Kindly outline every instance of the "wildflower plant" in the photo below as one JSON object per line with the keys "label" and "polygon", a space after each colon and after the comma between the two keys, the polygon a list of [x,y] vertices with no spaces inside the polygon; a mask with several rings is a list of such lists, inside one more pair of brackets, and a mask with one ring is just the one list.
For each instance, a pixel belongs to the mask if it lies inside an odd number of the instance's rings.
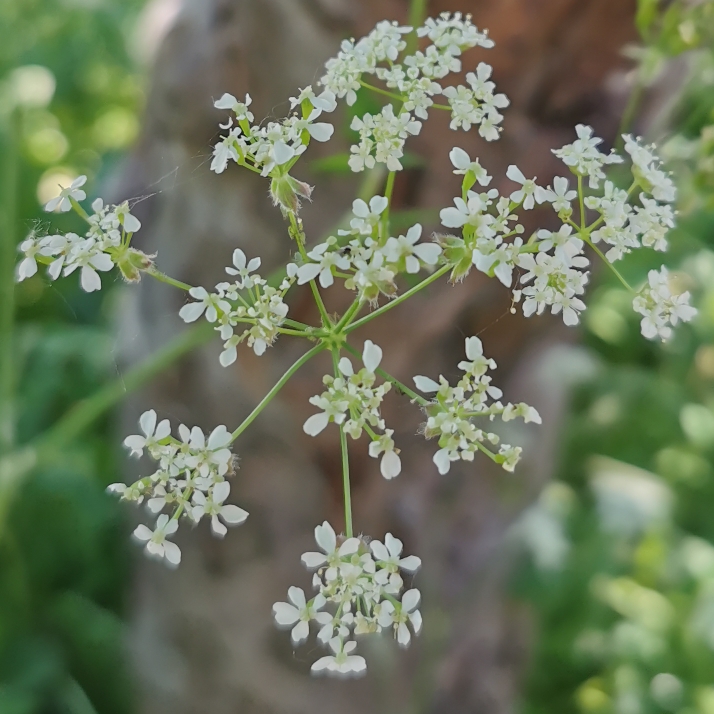
{"label": "wildflower plant", "polygon": [[[231,447],[302,365],[323,352],[332,355],[332,371],[323,378],[324,390],[309,400],[316,410],[303,425],[307,435],[333,430],[341,445],[345,511],[343,535],[326,522],[314,529],[319,552],[303,554],[303,564],[313,572],[314,597],[295,586],[273,610],[278,625],[290,628],[294,645],[308,639],[311,622],[328,653],[313,664],[313,671],[346,675],[365,671],[366,661],[356,653],[356,636],[391,631],[403,647],[421,630],[420,593],[404,583],[422,564],[417,556],[402,557],[402,542],[388,533],[383,542],[354,534],[347,438],[364,439],[384,478],[393,479],[401,474],[400,449],[382,415],[382,403],[392,391],[405,396],[425,414],[424,437],[438,441],[433,460],[441,475],[456,461],[473,461],[478,454],[513,472],[522,454],[519,446],[502,443],[491,422],[517,419],[540,424],[538,412],[527,404],[505,402],[487,372],[496,368],[477,336],[467,337],[461,378],[454,387],[446,378],[413,377],[415,390],[382,369],[382,349],[368,339],[361,345],[352,344],[352,333],[440,279],[463,282],[473,268],[503,283],[528,317],[549,310],[571,326],[579,323],[592,255],[605,263],[631,292],[645,338],[669,339],[673,325],[694,318],[688,294],[672,294],[666,268],[651,272],[647,285],[633,290],[614,266],[624,255],[643,246],[666,252],[668,231],[674,226],[675,187],[650,145],[625,135],[625,155],[603,152],[590,127],[577,125],[575,141],[553,152],[564,163],[564,174],[545,187],[513,165],[505,173],[513,188],[501,195],[484,166],[457,145],[448,154],[462,185],[452,204],[440,211],[441,224],[451,232],[426,237],[419,223],[395,236],[390,219],[393,187],[408,138],[419,134],[431,111],[448,111],[452,130],[475,130],[487,141],[498,140],[508,97],[496,91],[491,67],[483,61],[465,75],[466,84],[448,83],[451,76],[462,71],[461,53],[472,48],[490,49],[494,42],[466,16],[445,13],[414,29],[384,20],[362,40],[345,40],[316,86],[300,90],[290,101],[291,113],[284,120],[255,124],[248,94],[242,101],[226,93],[214,105],[228,115],[213,151],[212,170],[222,174],[231,162],[267,181],[270,197],[287,222],[286,265],[277,276],[262,277],[260,258],[236,249],[226,279],[209,288],[189,285],[160,272],[154,258],[131,246],[140,225],[127,203],[111,207],[96,199],[89,214],[83,207],[83,176],[47,204],[47,210],[75,210],[89,224],[86,234],[31,236],[22,243],[17,279],[29,278],[44,263],[52,280],[79,270],[83,289],[100,290],[101,276],[116,267],[127,282],[138,282],[144,274],[186,291],[188,300],[178,313],[186,323],[205,320],[220,334],[223,367],[236,362],[243,341],[260,357],[282,336],[306,340],[311,347],[290,367],[244,421],[232,431],[222,424],[207,435],[198,427],[179,425],[176,432],[151,409],[140,417],[141,433],[124,441],[133,456],[149,455],[156,471],[130,485],[115,484],[109,489],[125,500],[143,504],[157,518],[153,529],[141,524],[134,533],[149,554],[177,566],[182,554],[172,538],[181,522],[198,523],[206,517],[219,538],[248,517],[246,510],[227,503],[237,464]],[[298,163],[312,141],[327,142],[335,131],[326,118],[342,100],[351,107],[363,91],[385,99],[380,113],[355,116],[351,125],[359,140],[350,150],[349,167],[356,173],[382,164],[388,173],[382,194],[353,202],[350,224],[316,245],[308,239],[299,213],[302,200],[311,200],[312,188],[298,177]],[[317,326],[290,319],[288,293],[307,284],[321,318]],[[538,205],[550,206],[560,225],[556,230],[540,229],[527,236],[519,218]],[[342,315],[329,313],[320,290],[339,284],[355,297]],[[622,189],[607,177],[606,169],[628,158],[631,174],[630,188]],[[403,276],[426,276],[405,291]]]}

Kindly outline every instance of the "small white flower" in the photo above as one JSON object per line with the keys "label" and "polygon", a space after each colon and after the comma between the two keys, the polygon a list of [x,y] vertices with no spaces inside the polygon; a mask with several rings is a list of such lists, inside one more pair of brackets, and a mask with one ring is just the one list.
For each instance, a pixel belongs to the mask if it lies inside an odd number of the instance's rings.
{"label": "small white flower", "polygon": [[385,246],[385,255],[390,263],[398,263],[403,259],[407,274],[418,274],[422,264],[432,266],[436,265],[442,250],[436,243],[418,243],[422,233],[422,228],[421,224],[414,224],[407,232],[406,236],[390,237]]}
{"label": "small white flower", "polygon": [[572,212],[571,202],[577,198],[577,191],[573,190],[569,190],[569,183],[567,178],[558,176],[554,178],[553,187],[546,189],[546,200],[552,204],[554,210],[565,217],[570,216]]}
{"label": "small white flower", "polygon": [[148,527],[142,524],[137,527],[134,532],[135,538],[142,542],[146,542],[146,550],[148,554],[160,558],[164,558],[172,565],[179,565],[181,558],[181,552],[178,546],[174,543],[165,539],[175,533],[178,528],[178,522],[174,519],[169,520],[168,514],[161,514],[157,519],[155,531],[151,531]]}
{"label": "small white flower", "polygon": [[191,511],[192,518],[197,522],[205,515],[211,516],[211,528],[213,533],[220,537],[224,537],[228,530],[218,517],[230,525],[238,525],[244,522],[249,515],[247,511],[235,505],[224,503],[230,492],[230,484],[225,480],[214,485],[207,497],[203,492],[196,490],[193,495],[194,506]]}
{"label": "small white flower", "polygon": [[547,200],[547,192],[535,183],[535,179],[526,179],[521,170],[516,165],[510,165],[507,170],[506,176],[511,180],[522,185],[522,188],[515,191],[510,195],[511,200],[518,204],[522,203],[524,210],[530,210],[534,207],[536,202],[540,204]]}
{"label": "small white flower", "polygon": [[197,300],[197,302],[188,303],[181,308],[179,315],[185,322],[190,323],[195,321],[202,316],[205,312],[207,320],[212,323],[216,322],[219,310],[224,313],[230,312],[231,308],[230,303],[223,299],[221,295],[215,294],[210,294],[202,287],[194,287],[189,290],[189,295]]}
{"label": "small white flower", "polygon": [[234,268],[228,266],[225,270],[229,275],[238,276],[237,284],[240,289],[252,289],[255,284],[255,278],[260,276],[251,276],[250,274],[255,272],[260,267],[261,263],[260,257],[256,257],[248,261],[244,251],[240,249],[236,249],[233,253],[233,262]]}
{"label": "small white flower", "polygon": [[407,623],[411,624],[415,634],[419,635],[422,625],[421,613],[417,608],[420,601],[420,594],[418,590],[412,589],[404,593],[400,605],[396,606],[390,601],[384,602],[380,611],[379,622],[382,627],[393,626],[398,643],[402,646],[407,646],[412,638]]}
{"label": "small white flower", "polygon": [[370,541],[370,547],[375,559],[385,566],[392,572],[396,572],[400,569],[408,573],[415,573],[421,566],[421,559],[416,556],[409,556],[405,558],[400,557],[403,549],[403,545],[402,541],[394,537],[391,533],[386,533],[384,544],[377,540]]}
{"label": "small white flower", "polygon": [[45,211],[52,212],[57,210],[60,212],[66,212],[70,211],[72,207],[71,200],[82,201],[86,198],[86,192],[80,188],[87,182],[87,178],[84,174],[75,179],[68,188],[60,187],[60,195],[50,200],[45,206]]}
{"label": "small white flower", "polygon": [[470,171],[478,183],[482,186],[488,186],[492,179],[481,165],[478,160],[472,161],[467,152],[460,148],[454,147],[450,152],[449,157],[454,168],[453,174],[466,174]]}
{"label": "small white flower", "polygon": [[329,645],[334,654],[330,656],[325,656],[316,661],[311,667],[311,671],[315,673],[321,672],[325,670],[347,675],[352,673],[357,674],[366,671],[366,663],[363,657],[349,654],[356,649],[357,644],[354,640],[345,642],[339,637],[334,637],[329,641]]}
{"label": "small white flower", "polygon": [[171,432],[170,424],[167,418],[157,424],[157,415],[154,409],[146,411],[142,414],[139,420],[139,424],[144,436],[137,435],[129,436],[124,440],[124,446],[130,449],[131,455],[139,457],[143,455],[143,451],[145,448],[150,451],[158,446],[160,441],[169,436]]}
{"label": "small white flower", "polygon": [[306,567],[312,569],[327,565],[333,574],[340,558],[358,552],[360,541],[356,538],[348,538],[337,549],[337,538],[333,527],[325,520],[322,525],[315,527],[315,539],[317,544],[324,552],[308,552],[303,554],[301,560]]}
{"label": "small white flower", "polygon": [[380,454],[383,454],[380,464],[380,470],[383,477],[389,480],[399,475],[401,471],[401,461],[392,438],[393,430],[387,429],[384,434],[378,440],[370,442],[369,449],[369,455],[373,458],[378,458]]}
{"label": "small white flower", "polygon": [[288,596],[290,603],[280,602],[273,604],[273,611],[276,622],[281,626],[292,626],[291,637],[293,644],[297,645],[306,640],[309,634],[309,621],[317,619],[317,612],[325,605],[326,601],[322,594],[317,594],[309,604],[306,600],[304,591],[297,587],[290,587],[288,591]]}

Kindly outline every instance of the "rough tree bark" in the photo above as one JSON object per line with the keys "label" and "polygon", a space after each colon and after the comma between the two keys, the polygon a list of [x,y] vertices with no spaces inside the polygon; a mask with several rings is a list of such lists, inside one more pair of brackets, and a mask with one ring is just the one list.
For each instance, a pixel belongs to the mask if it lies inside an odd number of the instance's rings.
{"label": "rough tree bark", "polygon": [[[300,554],[311,547],[313,527],[324,519],[342,527],[338,439],[333,428],[314,440],[302,434],[301,424],[311,410],[306,398],[318,390],[329,359],[312,362],[235,446],[242,460],[231,497],[251,513],[247,523],[217,542],[203,526],[179,537],[185,560],[176,573],[143,561],[137,569],[131,647],[141,686],[142,711],[153,714],[339,712],[411,712],[500,714],[513,709],[528,648],[528,615],[503,595],[509,560],[504,555],[504,533],[551,474],[559,421],[565,398],[564,372],[569,352],[553,348],[574,337],[548,318],[527,320],[508,314],[509,293],[496,282],[474,273],[459,287],[440,285],[371,325],[366,335],[385,348],[385,367],[407,382],[416,373],[452,375],[463,348],[463,335],[481,334],[487,353],[499,363],[496,380],[510,400],[534,403],[544,417],[545,427],[522,431],[528,457],[513,477],[482,459],[439,477],[430,460],[435,447],[415,436],[421,416],[406,400],[392,394],[386,418],[403,450],[404,471],[394,482],[384,482],[361,441],[352,448],[356,529],[378,537],[392,529],[425,563],[416,581],[424,596],[425,631],[415,646],[403,654],[388,639],[364,645],[371,673],[359,682],[314,681],[307,673],[316,653],[303,648],[293,653],[287,636],[274,630],[270,609],[292,583],[309,588],[309,576],[300,568]],[[210,100],[225,92],[252,94],[256,116],[284,115],[294,91],[315,79],[343,36],[364,34],[381,17],[405,19],[407,0],[187,0],[156,59],[142,139],[126,167],[120,193],[148,198],[137,206],[143,225],[144,250],[158,251],[165,272],[194,284],[214,285],[238,245],[269,268],[285,260],[292,249],[279,213],[268,203],[266,182],[234,167],[219,178],[208,171],[209,148],[219,120]],[[575,122],[593,123],[602,136],[613,137],[622,100],[606,92],[608,78],[623,68],[619,49],[632,38],[633,0],[439,0],[428,4],[431,15],[447,9],[473,13],[477,25],[489,28],[497,49],[470,53],[463,62],[469,71],[481,58],[495,65],[495,81],[511,98],[501,142],[486,144],[471,134],[449,132],[447,116],[435,116],[411,147],[425,162],[398,177],[395,194],[400,208],[449,206],[458,186],[447,157],[454,143],[481,157],[491,174],[501,178],[510,162],[547,183],[560,169],[549,150],[572,139]],[[304,347],[284,337],[260,360],[244,348],[234,368],[220,368],[218,340],[178,365],[127,408],[125,427],[131,429],[140,410],[150,405],[175,420],[210,428],[220,422],[235,427]],[[150,353],[183,327],[176,316],[185,296],[164,285],[145,281],[138,291],[127,292],[122,333],[128,363]],[[314,203],[303,211],[309,235],[315,241],[349,208],[356,180],[312,175],[301,169],[298,176],[315,184]],[[305,292],[290,306],[297,319],[315,320]],[[548,223],[549,215],[534,212],[530,220]],[[338,296],[327,294],[332,307],[340,307]]]}

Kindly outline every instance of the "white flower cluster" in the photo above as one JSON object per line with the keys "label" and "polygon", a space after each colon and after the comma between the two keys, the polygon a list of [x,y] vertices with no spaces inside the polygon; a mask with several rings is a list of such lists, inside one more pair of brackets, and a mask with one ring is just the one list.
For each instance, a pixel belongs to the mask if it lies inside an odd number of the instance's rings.
{"label": "white flower cluster", "polygon": [[418,36],[426,38],[432,42],[422,51],[418,50],[398,61],[407,44],[403,37],[414,29],[385,21],[378,24],[370,34],[358,41],[345,40],[337,57],[328,61],[320,84],[335,97],[345,99],[352,106],[361,87],[368,86],[361,77],[374,74],[392,92],[376,89],[402,102],[397,112],[392,104],[386,104],[380,114],[354,117],[351,128],[359,133],[359,143],[351,147],[350,168],[358,172],[382,162],[391,171],[401,170],[405,142],[408,136],[419,134],[422,120],[426,120],[436,95],[445,95],[449,105],[438,105],[452,112],[451,128],[469,130],[472,125],[478,125],[480,134],[489,141],[497,140],[503,116],[497,111],[510,103],[504,94],[494,94],[495,84],[489,80],[493,69],[485,63],[479,63],[475,73],[467,73],[466,79],[469,86],[442,86],[438,81],[453,72],[461,72],[460,56],[465,50],[478,46],[489,49],[495,44],[472,24],[470,16],[445,13],[438,18],[426,20],[425,25],[416,30]]}
{"label": "white flower cluster", "polygon": [[[625,148],[632,161],[633,183],[629,191],[621,190],[605,178],[604,166],[623,162],[623,158],[614,152],[603,154],[598,148],[602,140],[593,136],[592,128],[580,125],[576,129],[578,140],[554,152],[577,177],[578,190],[572,190],[567,178],[559,176],[545,189],[515,166],[508,167],[506,177],[521,186],[505,198],[494,188],[483,192],[473,190],[475,183],[487,188],[492,179],[478,161],[472,161],[466,152],[456,146],[449,154],[456,173],[463,175],[462,196],[454,198],[454,205],[440,212],[442,226],[461,229],[462,237],[448,235],[439,237],[446,261],[452,268],[452,280],[462,279],[473,266],[511,288],[515,269],[520,269],[519,284],[513,290],[514,303],[522,302],[524,315],[541,314],[549,307],[554,315],[561,312],[566,325],[575,325],[586,306],[582,299],[589,277],[589,260],[584,254],[586,243],[595,247],[601,242],[610,246],[603,258],[611,264],[634,249],[647,246],[663,252],[667,249],[666,233],[675,225],[675,214],[670,204],[675,198],[675,189],[671,179],[662,169],[653,149],[626,135]],[[668,334],[667,324],[690,320],[697,311],[687,305],[689,295],[677,297],[677,309],[664,308],[649,295],[636,301],[638,313],[648,308],[652,311],[647,322],[643,321],[643,334],[649,338]],[[525,244],[515,209],[529,210],[544,202],[550,204],[563,224],[557,231],[537,230]],[[580,224],[573,221],[573,201],[580,198]],[[584,196],[584,179],[591,189],[599,189],[597,194]],[[590,224],[584,208],[592,210],[597,216]],[[630,202],[638,188],[637,204]]]}
{"label": "white flower cluster", "polygon": [[328,521],[315,528],[315,539],[322,552],[307,552],[301,558],[307,569],[316,569],[312,584],[319,592],[308,601],[302,588],[292,587],[287,591],[290,602],[278,602],[273,605],[274,618],[280,627],[290,628],[293,645],[303,643],[309,636],[311,621],[319,628],[317,640],[332,651],[314,662],[311,669],[315,673],[348,676],[358,675],[366,670],[365,658],[354,653],[358,643],[351,637],[391,630],[401,646],[407,646],[411,639],[411,631],[418,635],[421,629],[422,619],[419,609],[420,593],[415,589],[408,590],[399,597],[405,584],[400,571],[409,574],[415,573],[421,566],[421,560],[415,556],[402,557],[403,543],[388,532],[384,542],[353,537],[338,537]]}
{"label": "white flower cluster", "polygon": [[292,178],[288,172],[299,156],[307,149],[311,138],[324,143],[330,139],[334,131],[333,124],[315,121],[325,112],[333,112],[337,106],[334,94],[327,89],[317,96],[310,85],[299,92],[298,98],[291,98],[291,108],[300,107],[301,115],[294,114],[279,122],[269,122],[263,126],[252,126],[253,115],[248,109],[252,100],[247,94],[244,102],[239,102],[234,96],[227,93],[213,104],[217,109],[230,110],[234,115],[221,128],[229,131],[215,144],[211,169],[217,173],[223,173],[230,160],[274,179],[271,189],[274,202],[285,210],[296,211],[300,204],[300,198],[309,198],[312,190],[309,186]]}
{"label": "white flower cluster", "polygon": [[491,422],[498,416],[505,422],[521,417],[526,422],[541,423],[541,418],[534,408],[524,403],[503,405],[500,401],[489,402],[489,399],[500,400],[503,391],[491,384],[491,378],[487,375],[488,369],[496,369],[496,363],[483,355],[482,343],[477,336],[466,338],[466,360],[459,363],[459,368],[466,373],[454,387],[442,376],[436,381],[424,376],[413,377],[416,387],[422,392],[435,395],[425,409],[427,417],[424,433],[427,438],[437,437],[440,449],[434,454],[433,461],[442,475],[450,470],[451,462],[459,460],[472,461],[476,452],[480,449],[508,471],[513,471],[520,458],[522,449],[501,443],[498,454],[493,454],[483,443],[498,445],[501,437],[475,426],[473,419],[487,417]]}
{"label": "white flower cluster", "polygon": [[333,236],[307,253],[308,260],[297,268],[297,283],[302,285],[318,277],[321,286],[325,288],[333,285],[335,274],[344,278],[347,289],[356,290],[364,301],[374,302],[381,295],[394,296],[397,290],[395,279],[399,273],[417,274],[422,268],[430,268],[438,264],[441,248],[437,243],[421,243],[422,226],[416,223],[403,236],[389,237],[383,232],[380,218],[388,205],[388,198],[381,196],[373,196],[368,203],[359,198],[353,202],[353,217],[349,230],[339,230],[340,236],[352,238],[347,244]]}
{"label": "white flower cluster", "polygon": [[[153,409],[142,414],[139,423],[143,435],[128,436],[123,442],[133,456],[141,457],[146,449],[151,458],[159,464],[154,473],[128,486],[122,483],[111,484],[108,488],[109,493],[120,495],[123,500],[141,503],[145,500],[148,510],[154,514],[159,513],[154,531],[142,524],[133,531],[136,539],[146,544],[145,548],[148,555],[165,559],[170,565],[178,565],[182,556],[179,547],[166,538],[177,531],[181,516],[197,524],[204,516],[210,517],[212,533],[222,538],[227,532],[226,524],[236,525],[244,522],[248,516],[247,512],[237,506],[224,503],[230,492],[230,484],[226,479],[234,474],[234,458],[229,448],[232,438],[225,426],[217,426],[207,438],[201,429],[195,426],[191,429],[182,424],[178,428],[179,439],[172,438],[168,419],[157,423],[157,414]],[[166,508],[172,515],[163,512]]]}
{"label": "white flower cluster", "polygon": [[334,376],[326,375],[322,380],[328,390],[310,398],[310,403],[322,410],[307,419],[303,428],[308,435],[315,436],[323,431],[331,421],[343,427],[344,431],[356,440],[366,431],[371,439],[369,454],[375,459],[381,455],[380,470],[385,479],[392,479],[401,473],[401,461],[392,438],[393,430],[387,429],[380,412],[381,403],[391,388],[389,381],[375,387],[376,373],[382,358],[382,349],[368,339],[364,344],[362,359],[365,366],[355,373],[351,361],[345,357],[340,360],[338,366],[339,375]]}
{"label": "white flower cluster", "polygon": [[659,271],[651,270],[648,274],[648,283],[633,300],[633,307],[636,312],[644,316],[641,322],[641,332],[647,339],[654,339],[658,337],[664,341],[668,340],[672,335],[672,327],[677,325],[679,321],[688,322],[696,315],[697,310],[689,305],[689,291],[675,296],[670,291],[668,270],[663,266]]}
{"label": "white flower cluster", "polygon": [[[243,250],[237,248],[233,254],[233,267],[225,268],[228,274],[237,277],[233,283],[223,282],[216,285],[216,292],[210,293],[203,287],[190,288],[189,295],[196,301],[188,303],[181,308],[179,315],[187,323],[194,322],[204,314],[207,321],[214,324],[224,342],[224,350],[219,357],[224,368],[237,360],[237,345],[245,340],[258,356],[263,355],[267,347],[273,344],[288,313],[288,306],[284,301],[285,294],[296,280],[296,267],[293,263],[288,266],[288,274],[277,288],[270,286],[265,279],[255,272],[261,265],[260,257],[248,260]],[[237,333],[235,328],[244,327]]]}
{"label": "white flower cluster", "polygon": [[[92,204],[93,214],[88,216],[89,228],[84,237],[74,233],[42,236],[29,235],[18,247],[25,257],[17,266],[16,277],[18,282],[34,276],[38,270],[38,261],[48,266],[47,273],[52,280],[68,275],[80,269],[80,286],[87,292],[99,291],[102,285],[99,272],[108,272],[117,264],[127,280],[139,280],[139,269],[147,269],[151,264],[151,257],[129,247],[131,236],[140,229],[141,225],[137,218],[131,214],[127,202],[114,206],[106,206],[99,197]],[[77,202],[87,197],[81,187],[86,181],[86,176],[81,176],[72,183],[70,187],[62,189],[59,196],[46,204],[46,210],[69,211],[72,207],[72,201]]]}

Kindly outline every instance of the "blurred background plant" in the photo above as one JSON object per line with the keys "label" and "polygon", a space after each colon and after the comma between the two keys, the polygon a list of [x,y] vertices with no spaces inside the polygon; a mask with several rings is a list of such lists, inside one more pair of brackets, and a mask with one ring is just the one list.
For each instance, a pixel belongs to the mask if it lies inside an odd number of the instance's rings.
{"label": "blurred background plant", "polygon": [[[651,139],[666,139],[665,153],[678,178],[680,219],[669,256],[678,278],[695,293],[700,315],[694,324],[680,328],[672,344],[661,347],[643,340],[627,294],[607,274],[600,275],[590,300],[582,337],[593,374],[575,390],[564,434],[559,474],[512,530],[530,554],[513,574],[513,594],[531,603],[537,630],[521,708],[525,714],[581,711],[587,714],[714,713],[714,521],[710,515],[714,486],[714,58],[714,2],[639,0],[637,23],[643,42],[627,52],[637,63],[622,127],[630,128],[651,87],[677,62],[685,68],[684,89],[657,115]],[[117,378],[111,318],[118,291],[84,294],[74,280],[51,284],[37,276],[14,288],[10,276],[16,261],[15,245],[29,232],[46,224],[40,205],[54,195],[57,185],[85,173],[94,187],[106,181],[138,134],[146,77],[132,37],[144,0],[4,0],[0,6],[0,127],[2,131],[0,309],[0,457],[15,454],[24,444],[48,444],[47,434],[61,436],[22,480],[0,464],[0,713],[5,714],[131,712],[134,708],[121,628],[130,574],[119,506],[102,493],[107,483],[119,480],[118,447],[107,409],[130,389],[201,338],[190,337],[171,347],[143,372]],[[641,283],[661,259],[643,249],[623,260],[622,272],[631,283]],[[52,218],[59,231],[76,229],[74,214]]]}
{"label": "blurred background plant", "polygon": [[[108,381],[114,372],[113,339],[108,324],[114,293],[89,295],[67,281],[54,287],[38,276],[13,289],[12,275],[17,258],[15,246],[26,234],[47,224],[40,205],[56,193],[57,185],[87,173],[95,186],[102,183],[137,136],[144,93],[142,73],[127,50],[130,33],[143,3],[139,0],[88,2],[52,0],[4,0],[0,5],[0,126],[3,146],[0,203],[2,210],[2,279],[0,343],[2,386],[0,393],[0,455],[6,455],[14,446],[31,443],[64,413]],[[118,537],[121,517],[117,505],[103,495],[104,485],[117,478],[117,444],[108,437],[110,419],[100,417],[91,424],[83,439],[67,444],[18,482],[15,473],[0,469],[0,711],[4,714],[32,714],[36,712],[126,712],[133,708],[124,666],[121,617],[127,581],[125,539]],[[58,230],[78,230],[76,216],[58,217]]]}
{"label": "blurred background plant", "polygon": [[[559,479],[546,487],[537,504],[524,515],[513,533],[530,551],[529,563],[514,574],[514,591],[533,604],[538,631],[529,677],[522,695],[522,711],[527,714],[580,711],[584,714],[646,714],[664,712],[710,714],[714,711],[714,521],[710,513],[714,495],[714,52],[714,3],[640,1],[637,22],[643,44],[627,51],[639,64],[633,72],[633,91],[622,125],[629,128],[648,91],[677,58],[680,90],[655,119],[651,139],[664,143],[663,152],[678,180],[680,222],[671,237],[670,267],[695,295],[700,314],[696,323],[680,331],[673,343],[660,347],[641,340],[623,289],[607,275],[601,275],[588,311],[582,340],[593,365],[593,375],[575,390],[564,435]],[[624,275],[638,285],[658,261],[644,250],[622,262]]]}

